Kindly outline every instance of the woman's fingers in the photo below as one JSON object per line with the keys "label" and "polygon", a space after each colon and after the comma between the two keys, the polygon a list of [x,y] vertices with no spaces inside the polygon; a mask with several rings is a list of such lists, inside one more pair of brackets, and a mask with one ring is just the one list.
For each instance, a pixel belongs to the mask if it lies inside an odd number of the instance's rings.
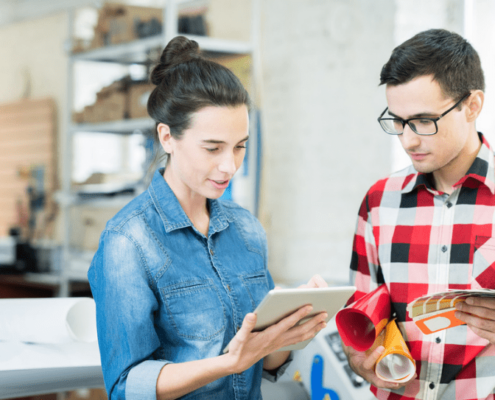
{"label": "woman's fingers", "polygon": [[245,317],[243,321],[242,325],[240,329],[237,333],[236,335],[238,339],[242,342],[246,342],[247,341],[255,326],[257,318],[256,314],[252,313],[248,313]]}
{"label": "woman's fingers", "polygon": [[287,317],[283,319],[278,323],[275,326],[282,331],[287,331],[295,325],[302,319],[308,315],[314,308],[310,305],[306,305],[293,313]]}
{"label": "woman's fingers", "polygon": [[292,323],[284,325],[279,323],[273,332],[274,336],[278,336],[282,338],[282,347],[293,344],[313,338],[318,332],[326,327],[325,319],[327,318],[328,314],[324,312],[316,315],[307,321],[299,325],[294,326]]}

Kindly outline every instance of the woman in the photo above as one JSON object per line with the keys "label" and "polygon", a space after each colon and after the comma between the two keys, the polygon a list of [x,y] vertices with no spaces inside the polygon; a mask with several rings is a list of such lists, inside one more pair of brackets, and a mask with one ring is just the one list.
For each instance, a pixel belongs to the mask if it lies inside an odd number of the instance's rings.
{"label": "woman", "polygon": [[[149,99],[148,112],[157,123],[157,139],[167,155],[166,168],[156,172],[148,189],[125,207],[107,224],[88,274],[97,309],[98,334],[105,385],[110,399],[203,399],[261,399],[260,386],[262,373],[275,377],[289,357],[289,351],[274,352],[282,347],[308,339],[324,327],[325,314],[317,315],[304,325],[293,326],[311,310],[308,306],[262,332],[252,333],[257,317],[251,312],[274,285],[267,268],[267,250],[264,229],[251,214],[233,203],[218,201],[243,160],[248,136],[248,95],[237,78],[227,69],[200,56],[197,43],[178,36],[167,45],[151,75],[151,80],[156,86]],[[316,287],[327,285],[317,276],[308,285]],[[221,352],[231,340],[228,354]]]}

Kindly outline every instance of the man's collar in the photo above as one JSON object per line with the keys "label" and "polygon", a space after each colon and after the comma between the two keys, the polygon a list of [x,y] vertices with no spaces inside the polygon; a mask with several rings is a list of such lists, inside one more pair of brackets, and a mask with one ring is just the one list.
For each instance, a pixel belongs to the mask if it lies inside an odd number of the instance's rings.
{"label": "man's collar", "polygon": [[[453,186],[456,187],[460,186],[473,179],[488,187],[492,194],[495,194],[495,180],[494,159],[494,155],[490,145],[482,133],[478,132],[479,137],[482,144],[476,158],[475,159],[465,176],[464,176]],[[425,187],[427,189],[434,190],[431,180],[431,174],[416,172],[402,190],[402,193],[409,193],[421,186]]]}
{"label": "man's collar", "polygon": [[[163,176],[164,169],[162,168],[156,171],[150,184],[148,190],[156,209],[160,216],[164,224],[167,233],[177,229],[194,226],[184,211],[177,198]],[[214,199],[207,199],[210,215],[210,220],[209,235],[222,230],[228,226],[228,220],[225,214],[224,208],[218,200]]]}

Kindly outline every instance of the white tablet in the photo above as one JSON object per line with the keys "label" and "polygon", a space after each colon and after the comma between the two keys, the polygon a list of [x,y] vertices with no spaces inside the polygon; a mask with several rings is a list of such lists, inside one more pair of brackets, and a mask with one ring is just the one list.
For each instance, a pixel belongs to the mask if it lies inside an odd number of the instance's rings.
{"label": "white tablet", "polygon": [[[257,321],[254,331],[261,331],[285,318],[304,306],[311,304],[314,310],[306,317],[300,320],[298,324],[302,324],[320,312],[327,312],[328,315],[325,321],[328,322],[344,305],[356,289],[353,285],[344,287],[310,288],[298,288],[270,290],[254,312],[257,316]],[[309,343],[311,339],[299,343],[279,349],[278,351],[293,350],[302,349]],[[228,346],[224,349],[224,353],[228,352]]]}

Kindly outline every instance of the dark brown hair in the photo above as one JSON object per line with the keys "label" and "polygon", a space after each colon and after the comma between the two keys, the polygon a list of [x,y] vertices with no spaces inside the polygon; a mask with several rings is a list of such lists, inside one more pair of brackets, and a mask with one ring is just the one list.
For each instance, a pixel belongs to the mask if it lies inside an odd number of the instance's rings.
{"label": "dark brown hair", "polygon": [[469,42],[456,33],[441,29],[431,29],[417,34],[394,49],[388,62],[383,66],[380,77],[380,84],[398,85],[406,83],[419,76],[432,75],[439,84],[443,92],[447,96],[457,100],[472,90],[485,90],[484,76],[479,56]]}
{"label": "dark brown hair", "polygon": [[197,42],[186,38],[181,35],[171,40],[162,52],[159,62],[153,69],[150,76],[151,83],[156,85],[149,98],[147,108],[149,114],[157,123],[163,123],[169,126],[173,137],[179,139],[185,129],[190,126],[192,114],[207,106],[227,106],[232,107],[250,104],[248,93],[239,80],[229,69],[202,56]]}

